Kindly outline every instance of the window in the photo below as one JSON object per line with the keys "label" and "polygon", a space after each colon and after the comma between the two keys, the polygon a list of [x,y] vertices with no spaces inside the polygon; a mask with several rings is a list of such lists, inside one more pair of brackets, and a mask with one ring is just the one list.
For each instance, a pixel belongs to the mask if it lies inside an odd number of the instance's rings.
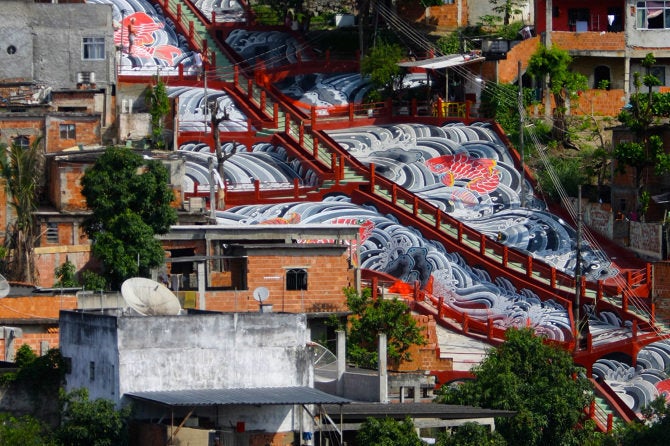
{"label": "window", "polygon": [[95,379],[95,362],[91,361],[89,363],[89,377],[90,381],[94,381]]}
{"label": "window", "polygon": [[73,124],[61,124],[59,125],[60,135],[60,139],[76,139],[75,125]]}
{"label": "window", "polygon": [[611,86],[611,82],[610,69],[608,66],[600,65],[595,67],[594,72],[594,82],[593,89],[603,89],[610,90]]}
{"label": "window", "polygon": [[30,145],[30,142],[28,137],[24,136],[19,136],[15,138],[14,137],[13,144],[16,146],[24,149],[28,149]]}
{"label": "window", "polygon": [[294,268],[296,269],[291,269],[286,272],[286,290],[307,290],[307,270],[299,268]]}
{"label": "window", "polygon": [[47,243],[52,243],[59,244],[58,227],[57,223],[48,222],[47,224],[46,233],[46,237]]}
{"label": "window", "polygon": [[670,1],[637,1],[637,28],[642,29],[661,29],[670,28]]}
{"label": "window", "polygon": [[589,8],[568,8],[568,23],[571,29],[572,30],[580,32],[584,31],[588,31],[590,20]]}
{"label": "window", "polygon": [[87,60],[105,60],[105,41],[104,37],[83,37],[82,54],[82,59]]}
{"label": "window", "polygon": [[650,74],[656,77],[660,82],[661,87],[666,85],[665,80],[665,67],[663,66],[654,66],[650,68]]}

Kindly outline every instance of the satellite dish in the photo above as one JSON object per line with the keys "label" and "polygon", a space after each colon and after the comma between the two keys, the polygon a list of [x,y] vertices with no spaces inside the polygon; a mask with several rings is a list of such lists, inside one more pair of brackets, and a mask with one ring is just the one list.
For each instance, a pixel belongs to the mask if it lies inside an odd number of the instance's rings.
{"label": "satellite dish", "polygon": [[269,296],[269,290],[265,287],[257,287],[253,292],[253,296],[255,300],[259,301],[257,302],[262,302],[266,300]]}
{"label": "satellite dish", "polygon": [[10,290],[10,286],[8,282],[5,278],[4,276],[0,275],[0,298],[4,298],[8,295]]}
{"label": "satellite dish", "polygon": [[181,310],[181,306],[178,299],[174,293],[164,285],[150,279],[138,277],[128,279],[122,284],[121,293],[124,299],[129,306],[138,313],[142,315],[179,315]]}
{"label": "satellite dish", "polygon": [[311,358],[314,369],[314,380],[318,382],[329,382],[334,381],[337,377],[337,356],[331,352],[328,348],[315,342],[310,342],[309,345],[311,353]]}

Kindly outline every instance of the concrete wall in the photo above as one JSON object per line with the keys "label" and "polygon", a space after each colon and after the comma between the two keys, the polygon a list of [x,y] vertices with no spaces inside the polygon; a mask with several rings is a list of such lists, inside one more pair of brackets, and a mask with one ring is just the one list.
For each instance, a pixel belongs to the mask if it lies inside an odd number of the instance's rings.
{"label": "concrete wall", "polygon": [[[93,398],[100,397],[118,401],[125,392],[189,389],[294,386],[311,386],[314,377],[307,345],[309,338],[305,314],[222,314],[214,313],[194,315],[138,317],[126,316],[119,317],[86,313],[62,312],[60,320],[60,345],[64,356],[72,358],[72,371],[67,377],[67,390],[87,386]],[[95,377],[91,380],[90,365],[95,362]]]}
{"label": "concrete wall", "polygon": [[[115,80],[114,63],[114,51],[111,5],[81,4],[34,4],[29,1],[2,1],[2,11],[5,22],[0,30],[0,41],[4,45],[0,55],[0,79],[34,80],[47,83],[55,88],[73,88],[77,82],[76,72],[95,72],[97,86],[105,88]],[[106,56],[104,60],[87,61],[82,59],[82,37],[104,37],[106,42]],[[8,54],[5,48],[11,44],[18,50],[13,54]]]}
{"label": "concrete wall", "polygon": [[625,18],[625,26],[627,45],[634,53],[641,53],[639,54],[634,54],[634,57],[643,57],[645,52],[652,50],[657,57],[667,56],[670,51],[670,29],[638,29],[637,24],[637,0],[626,0],[626,6],[624,10]]}
{"label": "concrete wall", "polygon": [[[60,315],[60,347],[62,355],[70,361],[70,370],[66,377],[66,383],[65,388],[67,392],[83,387],[88,388],[90,399],[105,398],[119,403],[121,396],[119,389],[119,359],[117,325],[117,317],[110,315],[97,315],[62,311]],[[151,350],[147,349],[147,353],[150,357]]]}

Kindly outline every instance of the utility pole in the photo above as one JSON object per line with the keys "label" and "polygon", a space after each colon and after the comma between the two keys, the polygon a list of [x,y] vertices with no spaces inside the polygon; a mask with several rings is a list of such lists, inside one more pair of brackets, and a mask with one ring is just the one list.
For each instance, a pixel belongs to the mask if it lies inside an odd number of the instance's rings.
{"label": "utility pole", "polygon": [[518,95],[518,102],[520,122],[519,134],[521,165],[521,189],[520,204],[521,208],[526,208],[525,180],[525,170],[524,125],[525,122],[524,117],[524,107],[523,94],[522,75],[521,70],[522,66],[522,62],[518,60],[518,86],[519,90]]}
{"label": "utility pole", "polygon": [[576,239],[576,254],[575,277],[576,284],[574,304],[573,308],[575,329],[576,329],[575,350],[579,350],[581,337],[582,328],[580,312],[580,301],[582,289],[581,283],[582,275],[581,243],[582,239],[582,209],[581,202],[582,198],[581,189],[581,185],[578,185],[578,199],[577,203],[578,209]]}

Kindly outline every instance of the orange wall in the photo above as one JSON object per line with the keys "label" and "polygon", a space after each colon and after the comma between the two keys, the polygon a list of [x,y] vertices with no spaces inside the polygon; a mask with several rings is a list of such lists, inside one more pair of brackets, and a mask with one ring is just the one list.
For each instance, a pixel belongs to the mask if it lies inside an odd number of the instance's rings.
{"label": "orange wall", "polygon": [[[248,290],[234,291],[208,291],[207,309],[218,311],[259,311],[259,304],[253,297],[253,290],[261,285],[269,290],[269,297],[263,304],[273,305],[273,312],[289,312],[346,311],[346,300],[342,289],[353,284],[353,270],[348,270],[347,254],[340,256],[291,256],[281,255],[248,257]],[[306,267],[308,275],[308,289],[304,291],[285,291],[285,274],[289,267]]]}

